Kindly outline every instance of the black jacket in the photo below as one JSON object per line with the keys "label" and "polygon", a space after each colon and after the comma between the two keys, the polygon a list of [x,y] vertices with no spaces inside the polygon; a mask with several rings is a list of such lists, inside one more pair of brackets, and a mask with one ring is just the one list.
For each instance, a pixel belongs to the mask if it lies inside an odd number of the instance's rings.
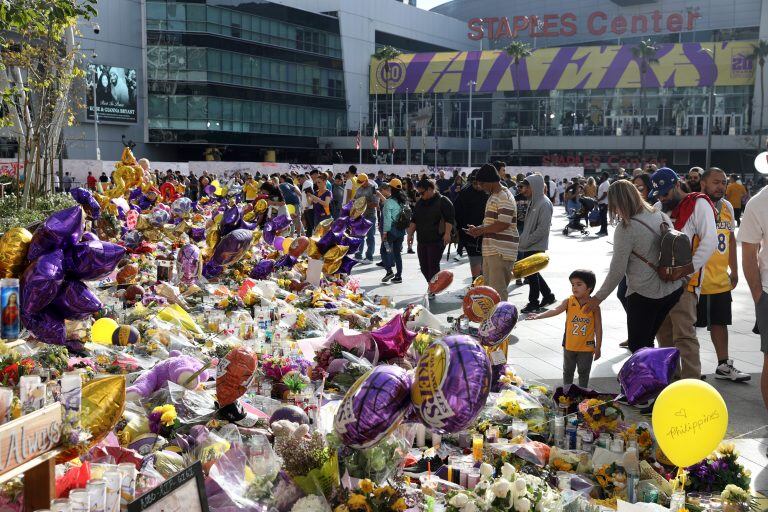
{"label": "black jacket", "polygon": [[416,231],[419,243],[428,243],[441,241],[444,233],[441,229],[441,220],[455,227],[455,218],[454,207],[450,200],[446,197],[435,191],[434,196],[428,200],[423,199],[419,199],[416,203],[413,210],[412,221],[416,226]]}
{"label": "black jacket", "polygon": [[477,226],[483,225],[485,214],[485,210],[489,195],[481,190],[475,190],[471,184],[466,186],[460,191],[454,204],[455,210],[455,218],[460,237],[470,237],[462,230],[470,225]]}

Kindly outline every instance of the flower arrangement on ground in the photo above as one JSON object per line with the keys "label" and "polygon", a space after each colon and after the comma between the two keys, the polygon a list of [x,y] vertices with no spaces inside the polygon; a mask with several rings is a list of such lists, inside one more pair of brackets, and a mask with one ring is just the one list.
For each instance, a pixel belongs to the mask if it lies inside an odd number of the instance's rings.
{"label": "flower arrangement on ground", "polygon": [[586,424],[596,435],[603,432],[616,432],[619,428],[619,422],[624,419],[624,415],[620,408],[615,405],[613,401],[604,401],[594,398],[583,401],[579,403],[578,410],[581,417]]}
{"label": "flower arrangement on ground", "polygon": [[390,485],[379,486],[368,479],[363,479],[358,483],[358,488],[350,492],[344,501],[334,509],[334,512],[355,512],[359,511],[368,512],[404,512],[408,507],[404,493],[401,489]]}
{"label": "flower arrangement on ground", "polygon": [[735,486],[748,492],[750,485],[750,472],[743,467],[738,461],[739,454],[735,449],[734,443],[721,443],[715,452],[703,461],[687,468],[688,477],[686,483],[686,490],[704,492],[721,492],[729,486]]}

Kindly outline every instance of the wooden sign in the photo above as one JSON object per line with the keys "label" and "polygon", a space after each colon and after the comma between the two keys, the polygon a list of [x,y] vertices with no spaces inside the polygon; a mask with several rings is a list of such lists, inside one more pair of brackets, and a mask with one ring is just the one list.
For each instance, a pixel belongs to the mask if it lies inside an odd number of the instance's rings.
{"label": "wooden sign", "polygon": [[0,475],[7,473],[36,457],[57,447],[61,441],[62,417],[62,407],[58,402],[0,426]]}
{"label": "wooden sign", "polygon": [[128,512],[166,512],[170,511],[189,512],[209,512],[201,463],[199,461],[178,473],[150,491],[128,504]]}

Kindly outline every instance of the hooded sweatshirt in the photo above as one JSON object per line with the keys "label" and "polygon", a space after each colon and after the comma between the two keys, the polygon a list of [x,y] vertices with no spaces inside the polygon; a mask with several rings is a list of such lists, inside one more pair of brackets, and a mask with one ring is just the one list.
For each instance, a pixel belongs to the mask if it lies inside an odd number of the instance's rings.
{"label": "hooded sweatshirt", "polygon": [[542,176],[538,174],[533,174],[525,178],[532,188],[532,197],[526,214],[524,228],[520,235],[519,246],[519,251],[523,252],[540,251],[544,251],[548,249],[548,242],[552,216],[553,208],[551,201],[545,196],[544,189],[544,180]]}

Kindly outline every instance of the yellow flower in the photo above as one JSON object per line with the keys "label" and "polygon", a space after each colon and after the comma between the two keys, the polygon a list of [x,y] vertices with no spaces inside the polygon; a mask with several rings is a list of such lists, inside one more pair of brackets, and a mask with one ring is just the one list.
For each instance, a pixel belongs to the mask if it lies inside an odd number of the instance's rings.
{"label": "yellow flower", "polygon": [[392,506],[392,510],[395,511],[401,512],[406,510],[407,506],[405,500],[401,496]]}
{"label": "yellow flower", "polygon": [[718,447],[717,451],[724,455],[728,455],[736,453],[735,452],[735,444],[732,442],[721,442],[719,446]]}
{"label": "yellow flower", "polygon": [[349,512],[349,508],[344,504],[341,504],[334,509],[334,512]]}
{"label": "yellow flower", "polygon": [[386,489],[385,487],[379,487],[375,489],[374,489],[373,493],[374,497],[378,498],[379,497],[383,494],[385,493]]}
{"label": "yellow flower", "polygon": [[359,486],[361,490],[365,493],[371,493],[373,490],[373,482],[369,479],[364,479],[359,482]]}
{"label": "yellow flower", "polygon": [[349,498],[347,504],[350,510],[369,510],[366,497],[362,495],[358,494],[352,494]]}

